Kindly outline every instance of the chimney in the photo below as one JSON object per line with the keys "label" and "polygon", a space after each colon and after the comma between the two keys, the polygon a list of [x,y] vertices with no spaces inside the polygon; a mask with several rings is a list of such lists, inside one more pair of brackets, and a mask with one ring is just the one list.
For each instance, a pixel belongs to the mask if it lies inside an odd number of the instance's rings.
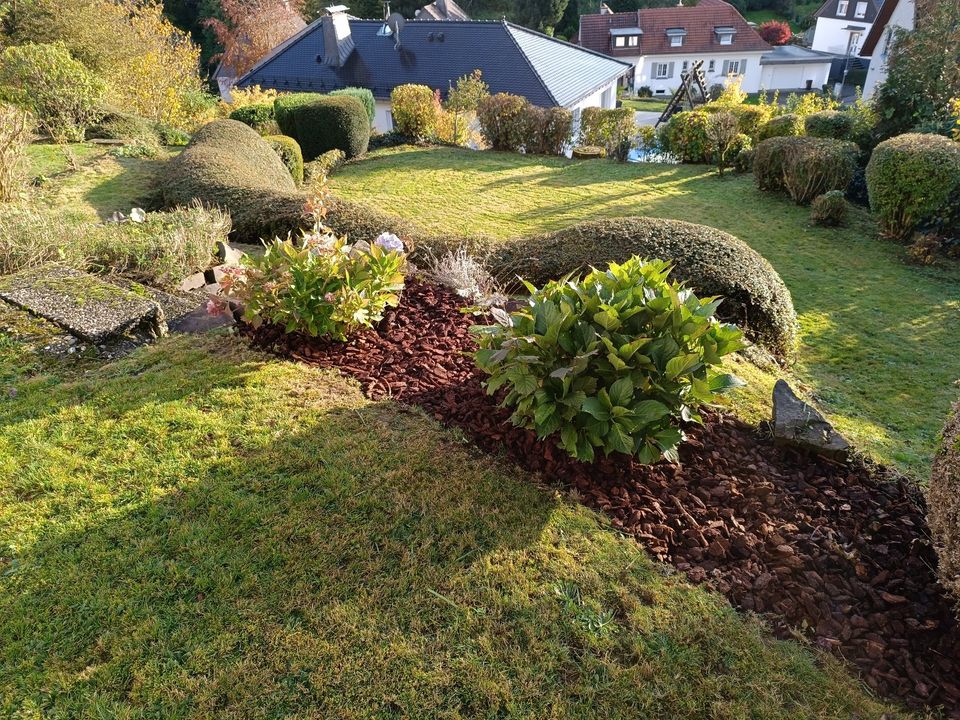
{"label": "chimney", "polygon": [[600,15],[609,15],[613,14],[612,9],[605,3],[601,3],[600,8]]}
{"label": "chimney", "polygon": [[351,32],[349,17],[345,12],[349,9],[341,4],[325,8],[326,15],[322,19],[322,26],[324,42],[324,63],[336,67],[342,67],[345,63],[355,47]]}
{"label": "chimney", "polygon": [[435,4],[441,15],[445,19],[449,19],[447,5],[445,0],[435,0]]}

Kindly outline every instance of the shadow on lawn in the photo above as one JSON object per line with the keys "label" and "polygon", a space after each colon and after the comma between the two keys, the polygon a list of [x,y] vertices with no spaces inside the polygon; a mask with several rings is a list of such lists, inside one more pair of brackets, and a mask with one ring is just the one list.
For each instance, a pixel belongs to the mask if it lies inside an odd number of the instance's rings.
{"label": "shadow on lawn", "polygon": [[[170,717],[222,710],[261,696],[266,707],[295,713],[359,691],[366,701],[379,697],[387,713],[391,699],[437,673],[435,648],[481,610],[460,603],[457,588],[464,573],[481,572],[488,555],[535,544],[557,502],[529,483],[505,482],[492,461],[453,443],[419,413],[388,403],[316,413],[293,434],[267,434],[219,458],[203,474],[117,502],[95,522],[50,532],[18,558],[18,569],[0,581],[0,647],[6,646],[6,671],[0,671],[0,686],[65,712],[97,706],[107,713],[133,710]],[[226,384],[243,384],[243,371],[223,380]],[[122,409],[135,414],[135,400]]]}

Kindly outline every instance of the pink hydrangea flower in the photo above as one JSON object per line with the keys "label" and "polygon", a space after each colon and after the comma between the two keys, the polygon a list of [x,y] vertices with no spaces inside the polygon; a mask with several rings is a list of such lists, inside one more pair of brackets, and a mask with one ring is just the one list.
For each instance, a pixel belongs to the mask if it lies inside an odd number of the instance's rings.
{"label": "pink hydrangea flower", "polygon": [[227,310],[227,304],[222,300],[214,298],[210,298],[206,305],[206,310],[209,315],[216,317],[226,314]]}

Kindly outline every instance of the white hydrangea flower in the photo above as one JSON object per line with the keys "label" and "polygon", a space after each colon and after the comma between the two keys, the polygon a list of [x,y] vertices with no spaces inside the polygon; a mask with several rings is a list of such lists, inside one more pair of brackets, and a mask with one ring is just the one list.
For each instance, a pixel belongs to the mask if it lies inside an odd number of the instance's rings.
{"label": "white hydrangea flower", "polygon": [[375,244],[380,247],[389,252],[397,252],[401,253],[405,251],[405,246],[401,239],[393,233],[384,232],[375,240]]}

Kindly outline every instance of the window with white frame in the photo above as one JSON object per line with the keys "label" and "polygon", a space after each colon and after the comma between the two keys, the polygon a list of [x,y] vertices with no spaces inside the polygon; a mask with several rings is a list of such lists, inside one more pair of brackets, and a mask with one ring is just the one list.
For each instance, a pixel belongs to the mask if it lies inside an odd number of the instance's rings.
{"label": "window with white frame", "polygon": [[712,73],[715,72],[715,60],[709,60],[708,65],[708,72]]}
{"label": "window with white frame", "polygon": [[667,63],[654,63],[653,74],[655,79],[667,79],[669,76],[669,67]]}
{"label": "window with white frame", "polygon": [[685,60],[682,63],[682,69],[683,71],[687,71],[688,70],[689,62]]}
{"label": "window with white frame", "polygon": [[670,47],[677,47],[682,46],[683,40],[683,35],[670,35]]}
{"label": "window with white frame", "polygon": [[639,36],[628,36],[628,47],[637,47],[639,43]]}
{"label": "window with white frame", "polygon": [[868,2],[858,2],[855,9],[855,18],[861,19],[865,17],[867,10]]}
{"label": "window with white frame", "polygon": [[848,10],[849,4],[849,0],[838,0],[837,15],[846,16]]}
{"label": "window with white frame", "polygon": [[728,74],[733,75],[740,75],[740,61],[729,61],[728,68]]}
{"label": "window with white frame", "polygon": [[626,46],[626,38],[623,36],[617,36],[614,40],[614,46],[617,48],[622,48]]}

